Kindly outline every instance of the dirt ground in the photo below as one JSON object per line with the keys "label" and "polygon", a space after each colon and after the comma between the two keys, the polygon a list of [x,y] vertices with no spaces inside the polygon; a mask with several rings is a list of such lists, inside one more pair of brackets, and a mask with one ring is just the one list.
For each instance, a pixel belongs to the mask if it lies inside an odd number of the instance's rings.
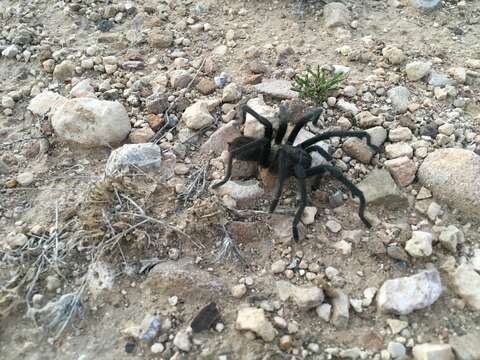
{"label": "dirt ground", "polygon": [[[278,259],[300,257],[320,265],[319,286],[326,280],[323,273],[328,266],[338,269],[344,282],[341,290],[353,298],[362,298],[365,288],[379,288],[386,279],[411,275],[432,265],[440,270],[450,254],[439,247],[430,258],[399,261],[388,257],[383,247],[394,237],[401,243],[409,239],[412,218],[419,222],[423,218],[415,211],[415,197],[407,193],[408,205],[393,209],[380,205],[368,206],[367,214],[377,225],[367,230],[357,218],[357,204],[350,199],[334,210],[328,206],[328,195],[340,188],[336,182],[327,178],[310,198],[319,209],[315,223],[307,227],[307,236],[299,243],[283,242],[281,235],[286,223],[290,232],[291,215],[266,214],[270,197],[268,193],[242,212],[230,212],[207,186],[213,181],[211,166],[207,172],[207,184],[194,200],[184,205],[176,198],[175,184],[189,182],[195,170],[201,169],[211,156],[197,151],[215,128],[210,129],[186,149],[190,173],[163,184],[142,174],[129,178],[113,190],[101,181],[111,148],[86,148],[64,143],[52,135],[47,139],[31,139],[40,136],[39,119],[26,111],[32,86],[47,88],[52,76],[43,71],[39,58],[24,62],[0,57],[0,95],[16,91],[24,93],[10,116],[0,113],[0,158],[9,165],[10,174],[0,175],[0,234],[2,238],[13,232],[30,232],[35,224],[47,231],[56,225],[55,212],[59,214],[59,224],[66,229],[60,239],[69,249],[60,263],[41,274],[30,295],[20,290],[17,307],[0,319],[0,358],[5,359],[128,359],[132,357],[150,359],[270,359],[331,358],[326,349],[366,348],[365,358],[378,358],[389,342],[414,339],[415,343],[442,341],[480,329],[480,313],[462,305],[447,283],[440,299],[431,306],[399,318],[408,321],[410,334],[392,335],[386,321],[390,317],[379,313],[373,304],[358,314],[351,309],[348,328],[340,329],[319,319],[313,310],[306,312],[289,303],[281,304],[283,318],[298,325],[290,350],[282,351],[277,339],[270,343],[242,334],[234,328],[238,310],[245,303],[278,305],[274,282],[286,276],[272,274],[269,267]],[[400,67],[383,63],[381,49],[386,44],[400,47],[410,59],[433,60],[440,69],[463,65],[466,58],[480,58],[480,2],[467,0],[465,8],[456,1],[444,1],[442,8],[431,12],[422,12],[409,6],[394,6],[395,1],[358,0],[345,1],[358,25],[347,30],[326,29],[322,21],[323,1],[236,1],[232,0],[178,1],[134,1],[137,12],[145,14],[152,9],[142,25],[130,15],[108,33],[127,34],[129,30],[141,31],[165,9],[169,13],[168,24],[175,24],[190,16],[212,26],[210,32],[196,32],[187,28],[183,35],[192,43],[183,49],[190,60],[202,58],[226,43],[225,34],[233,28],[235,36],[221,60],[221,70],[234,82],[242,84],[250,73],[245,53],[255,46],[272,74],[282,79],[290,68],[303,69],[309,64],[345,65],[353,68],[347,84],[360,87],[381,68],[388,74],[402,73]],[[81,12],[121,3],[116,1],[0,1],[0,7],[17,9],[22,16],[4,14],[0,18],[5,34],[14,27],[40,29],[53,51],[64,49],[69,54],[77,54],[100,40],[95,22]],[[104,262],[114,277],[112,286],[95,294],[90,288],[82,293],[82,316],[73,318],[59,338],[41,322],[37,324],[26,316],[25,296],[43,294],[42,304],[84,286],[84,275],[100,250],[98,261]],[[213,301],[218,304],[224,329],[220,332],[212,329],[193,335],[193,349],[188,352],[177,352],[172,342],[176,333],[187,326],[202,307]],[[145,318],[154,315],[171,321],[171,327],[162,334],[165,352],[153,355],[149,345],[137,341],[133,355],[124,349],[131,337],[126,329],[140,325]],[[146,210],[148,214],[187,233],[187,237],[156,222],[131,232],[106,248],[96,247],[109,231],[102,219],[105,210],[115,228],[124,229],[138,220],[121,214],[135,212],[135,203]],[[122,41],[99,43],[105,55],[123,56],[127,51],[137,51],[148,64],[148,59],[158,57],[162,66],[147,66],[143,73],[169,69],[170,59],[159,49],[152,49],[145,43],[125,45]],[[23,260],[6,258],[7,251],[1,250],[0,282],[3,298],[8,280],[17,273],[26,274],[33,255],[27,254]],[[474,247],[479,247],[479,225],[444,207],[443,223],[463,229],[466,241]],[[326,228],[325,223],[334,218],[345,231],[360,231],[350,255],[342,256],[334,246],[339,236]],[[249,267],[236,260],[216,261],[224,233],[220,223],[226,224]],[[161,269],[171,263],[180,268],[185,260],[196,264],[190,275],[180,279]],[[467,120],[473,129],[480,130],[478,86],[469,88],[475,103]],[[9,188],[5,182],[27,171],[35,174],[31,185]],[[292,210],[295,205],[295,187],[291,183],[281,199],[280,210]],[[295,50],[285,66],[276,68],[277,47],[290,46]],[[426,96],[426,84],[404,82],[420,103]],[[246,295],[240,300],[231,296],[230,287],[252,280]],[[337,50],[346,46],[369,57],[364,61],[352,61]],[[52,291],[47,289],[47,276],[57,274],[62,285]],[[156,258],[162,262],[149,271],[139,272],[145,260]],[[100,83],[110,75],[92,71],[81,75]],[[439,115],[452,104],[435,102],[431,110]],[[296,284],[310,283],[296,271],[292,281]],[[50,88],[66,97],[65,83]],[[321,352],[305,351],[311,343],[320,344]],[[206,9],[201,16],[192,15],[199,3]],[[385,103],[384,98],[375,100],[372,106],[381,108]],[[198,92],[182,100],[192,104]],[[130,114],[139,114],[121,99]],[[231,222],[241,222],[240,230],[232,228]],[[79,12],[66,11],[75,5],[81,8]],[[357,181],[366,175],[354,170]],[[409,190],[418,190],[422,187],[415,182]],[[277,100],[266,98],[267,104],[279,104]],[[117,194],[123,194],[132,200],[120,200]],[[219,107],[214,115],[221,119],[222,111]],[[99,227],[103,233],[92,234]],[[456,259],[465,255],[459,250]],[[253,91],[246,85],[246,94]]]}

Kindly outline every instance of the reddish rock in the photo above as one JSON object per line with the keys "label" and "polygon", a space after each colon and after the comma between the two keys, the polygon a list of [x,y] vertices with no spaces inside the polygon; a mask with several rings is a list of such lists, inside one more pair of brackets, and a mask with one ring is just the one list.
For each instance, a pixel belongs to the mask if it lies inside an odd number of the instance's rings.
{"label": "reddish rock", "polygon": [[253,242],[258,240],[258,235],[257,230],[258,226],[256,222],[246,222],[234,221],[227,226],[227,230],[230,234],[234,240],[242,243],[246,243]]}
{"label": "reddish rock", "polygon": [[160,116],[152,114],[148,115],[147,116],[147,121],[150,127],[153,131],[156,131],[161,128],[164,124],[164,119]]}
{"label": "reddish rock", "polygon": [[238,127],[238,125],[235,121],[231,121],[221,127],[215,131],[205,143],[201,146],[200,151],[203,153],[208,153],[212,152],[216,155],[220,155],[223,151],[228,149],[228,143],[232,142],[236,137],[241,136],[241,133]]}
{"label": "reddish rock", "polygon": [[417,164],[412,160],[406,156],[386,161],[384,164],[398,185],[404,187],[410,185],[414,180],[416,175],[417,169]]}
{"label": "reddish rock", "polygon": [[146,143],[154,136],[154,132],[148,127],[145,128],[135,129],[129,134],[129,139],[131,143]]}

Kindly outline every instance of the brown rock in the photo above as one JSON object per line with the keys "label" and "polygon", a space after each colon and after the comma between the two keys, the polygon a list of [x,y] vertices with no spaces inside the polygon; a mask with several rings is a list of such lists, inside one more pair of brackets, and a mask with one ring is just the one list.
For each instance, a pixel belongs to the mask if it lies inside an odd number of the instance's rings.
{"label": "brown rock", "polygon": [[406,156],[386,161],[384,164],[398,185],[404,187],[410,185],[414,181],[416,174],[417,170],[417,166],[414,161]]}
{"label": "brown rock", "polygon": [[167,109],[169,105],[168,98],[166,95],[155,94],[151,96],[149,96],[146,100],[146,107],[147,111],[153,114],[160,114],[164,113]]}
{"label": "brown rock", "polygon": [[173,41],[173,34],[167,31],[153,31],[149,33],[148,40],[149,45],[153,48],[157,48],[162,49],[170,47]]}
{"label": "brown rock", "polygon": [[203,153],[208,153],[212,152],[216,155],[220,155],[222,152],[228,148],[228,143],[232,142],[236,137],[241,136],[241,133],[238,127],[238,122],[232,121],[221,127],[215,131],[205,143],[201,146],[200,151]]}
{"label": "brown rock", "polygon": [[343,144],[342,150],[349,156],[363,163],[369,163],[374,155],[373,150],[365,143],[361,140],[357,138],[348,138]]}
{"label": "brown rock", "polygon": [[129,135],[129,139],[131,143],[146,143],[154,136],[154,132],[148,127],[144,127],[146,128],[134,129]]}
{"label": "brown rock", "polygon": [[256,175],[257,171],[257,163],[253,162],[242,161],[238,160],[234,160],[233,162],[232,171],[232,179],[244,179],[249,178]]}
{"label": "brown rock", "polygon": [[164,125],[164,118],[158,115],[150,114],[151,115],[147,115],[147,121],[150,127],[153,131],[157,131],[159,129]]}
{"label": "brown rock", "polygon": [[254,85],[259,84],[262,82],[263,76],[262,74],[254,74],[247,77],[244,82],[247,85]]}
{"label": "brown rock", "polygon": [[210,79],[206,78],[202,78],[198,83],[196,86],[196,88],[200,93],[204,95],[208,95],[214,92],[215,92],[216,88],[215,82]]}

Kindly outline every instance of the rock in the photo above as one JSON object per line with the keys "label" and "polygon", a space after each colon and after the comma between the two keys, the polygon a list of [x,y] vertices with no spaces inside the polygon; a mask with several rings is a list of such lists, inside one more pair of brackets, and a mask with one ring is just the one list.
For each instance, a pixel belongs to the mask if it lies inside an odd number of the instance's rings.
{"label": "rock", "polygon": [[277,281],[276,285],[277,293],[281,301],[286,301],[289,299],[293,300],[296,305],[302,310],[308,310],[316,307],[322,303],[324,299],[324,295],[322,289],[315,286],[296,286],[287,281]]}
{"label": "rock", "polygon": [[389,132],[389,137],[390,141],[395,142],[406,141],[411,140],[412,136],[412,132],[409,128],[405,127],[401,127],[394,129]]}
{"label": "rock", "polygon": [[69,60],[64,60],[63,62],[55,66],[54,72],[53,73],[53,77],[58,80],[60,81],[64,81],[71,78],[74,74],[75,68],[75,66],[73,62]]}
{"label": "rock", "polygon": [[68,100],[64,97],[56,93],[49,91],[44,91],[33,98],[30,102],[27,108],[29,110],[34,114],[42,116],[50,111],[52,114]]}
{"label": "rock", "polygon": [[16,45],[12,44],[4,49],[1,54],[3,56],[7,58],[14,59],[20,52],[20,50]]}
{"label": "rock", "polygon": [[414,346],[412,352],[415,360],[455,360],[454,354],[453,354],[451,345],[447,344],[434,344],[424,343],[426,344],[421,344]]}
{"label": "rock", "polygon": [[176,335],[173,341],[174,346],[175,346],[179,349],[185,352],[189,352],[190,351],[192,347],[192,343],[191,343],[189,334],[185,331],[179,331]]}
{"label": "rock", "polygon": [[213,116],[209,113],[208,104],[206,101],[198,101],[190,106],[184,111],[181,119],[189,129],[197,130],[209,125],[213,124],[214,120]]}
{"label": "rock", "polygon": [[480,348],[478,345],[478,340],[480,337],[480,330],[473,330],[472,332],[466,335],[453,337],[450,340],[450,344],[452,347],[457,360],[476,360],[480,359]]}
{"label": "rock", "polygon": [[54,275],[50,275],[45,278],[46,283],[46,286],[47,290],[51,292],[55,291],[60,288],[62,283],[58,277]]}
{"label": "rock", "polygon": [[0,175],[8,175],[10,173],[10,169],[8,165],[3,161],[0,158]]}
{"label": "rock", "polygon": [[402,86],[398,86],[393,88],[388,91],[388,96],[392,104],[393,109],[396,113],[401,114],[406,112],[410,103],[410,93],[408,89]]}
{"label": "rock", "polygon": [[126,144],[119,148],[112,151],[107,161],[105,171],[106,177],[122,177],[131,171],[129,170],[141,169],[142,171],[149,172],[161,169],[162,161],[161,151],[157,144],[146,143],[144,144]]}
{"label": "rock", "polygon": [[385,161],[384,165],[388,170],[396,182],[400,186],[405,187],[409,185],[414,181],[416,174],[417,170],[417,166],[414,161],[405,156],[394,159]]}
{"label": "rock", "polygon": [[222,186],[215,190],[221,197],[227,195],[234,199],[239,207],[247,207],[253,203],[262,196],[264,192],[257,180],[249,180],[247,181],[229,181]]}
{"label": "rock", "polygon": [[431,71],[432,64],[429,62],[414,61],[416,62],[408,63],[406,66],[406,70],[407,78],[411,81],[417,81],[422,79],[430,75]]}
{"label": "rock", "polygon": [[291,90],[292,84],[289,80],[273,79],[266,79],[261,83],[253,86],[254,90],[260,93],[279,99],[292,99],[297,97],[297,93]]}
{"label": "rock", "polygon": [[33,173],[29,172],[23,172],[18,175],[16,179],[17,183],[22,186],[28,186],[32,184],[34,182],[35,178]]}
{"label": "rock", "polygon": [[457,252],[457,245],[464,242],[464,236],[463,232],[456,227],[451,225],[444,230],[440,233],[439,238],[441,245],[454,254]]}
{"label": "rock", "polygon": [[434,202],[431,202],[427,210],[427,215],[428,217],[432,222],[436,220],[443,212],[440,205],[438,203]]}
{"label": "rock", "polygon": [[78,98],[83,97],[95,97],[95,91],[93,87],[88,79],[86,79],[79,82],[72,88],[70,92],[70,96]]}
{"label": "rock", "polygon": [[17,248],[22,247],[27,243],[28,239],[28,238],[25,234],[21,233],[15,234],[17,233],[11,233],[6,236],[6,240],[5,243],[9,249],[13,249]]}
{"label": "rock", "polygon": [[441,6],[442,2],[442,0],[410,0],[410,3],[412,6],[421,10],[432,10],[437,8]]}
{"label": "rock", "polygon": [[241,89],[240,89],[238,85],[234,83],[231,83],[226,86],[225,86],[223,90],[222,101],[225,102],[233,102],[241,99],[242,95]]}
{"label": "rock", "polygon": [[77,98],[68,100],[60,107],[55,112],[52,119],[52,125],[56,133],[62,140],[71,141],[84,145],[94,146],[109,145],[121,142],[126,138],[131,128],[129,117],[124,107],[120,103],[89,98]]}
{"label": "rock", "polygon": [[437,270],[431,270],[427,271],[423,271],[415,275],[408,277],[403,277],[385,281],[381,287],[377,295],[377,305],[379,310],[384,313],[391,313],[403,315],[407,315],[415,310],[424,308],[433,304],[440,296],[442,292],[442,286],[440,276]]}
{"label": "rock", "polygon": [[[315,134],[302,128],[298,134],[293,144],[295,146],[315,136]],[[326,159],[322,156],[316,152],[312,152],[314,153],[311,153],[312,159],[312,167],[328,163]],[[322,147],[325,151],[329,152],[330,148],[329,144],[323,141],[319,141],[314,144],[315,145]]]}
{"label": "rock", "polygon": [[205,143],[201,146],[200,151],[203,153],[214,153],[215,155],[219,155],[228,148],[228,144],[241,135],[238,125],[237,121],[232,120],[228,123],[222,126],[213,133]]}
{"label": "rock", "polygon": [[293,340],[291,336],[289,335],[285,335],[281,337],[279,341],[279,348],[285,351],[286,351],[291,348],[291,347],[293,344]]}
{"label": "rock", "polygon": [[333,2],[325,5],[323,9],[323,15],[325,26],[328,28],[332,28],[342,26],[347,26],[351,21],[351,16],[350,12],[347,7],[343,4],[339,2]]}
{"label": "rock", "polygon": [[171,46],[173,42],[173,34],[167,31],[162,31],[156,30],[158,31],[151,31],[148,35],[148,44],[153,48],[163,49],[167,48]]}
{"label": "rock", "polygon": [[397,245],[389,245],[387,248],[387,255],[392,258],[401,261],[407,262],[409,261],[409,257],[407,253],[401,246]]}
{"label": "rock", "polygon": [[408,322],[396,319],[387,319],[387,322],[391,330],[393,335],[399,334],[400,332],[408,327]]}
{"label": "rock", "polygon": [[385,153],[388,159],[395,159],[401,157],[406,157],[411,158],[413,155],[413,149],[409,144],[405,143],[396,143],[392,144],[389,144],[385,146]]}
{"label": "rock", "polygon": [[329,304],[325,303],[320,305],[316,308],[316,312],[319,317],[326,322],[329,322],[330,320],[332,310],[332,306]]}
{"label": "rock", "polygon": [[349,300],[347,295],[338,289],[327,289],[327,294],[330,299],[332,306],[332,311],[331,322],[336,328],[343,329],[347,327],[349,319]]}
{"label": "rock", "polygon": [[390,45],[388,45],[382,49],[382,55],[387,59],[390,64],[397,65],[403,63],[406,59],[404,52],[400,49],[394,46]]}
{"label": "rock", "polygon": [[348,114],[357,115],[360,111],[356,105],[347,101],[343,99],[339,99],[341,100],[338,100],[335,106],[340,110]]}
{"label": "rock", "polygon": [[406,242],[405,250],[413,257],[427,257],[431,255],[433,250],[432,249],[433,235],[430,233],[422,231],[413,231],[411,239]]}
{"label": "rock", "polygon": [[12,97],[8,96],[3,96],[1,99],[1,105],[3,108],[12,109],[15,107],[15,101]]}
{"label": "rock", "polygon": [[363,163],[368,164],[371,160],[375,152],[364,142],[360,139],[353,137],[344,141],[342,148],[345,153],[349,156]]}
{"label": "rock", "polygon": [[328,220],[325,225],[328,230],[334,233],[336,233],[340,232],[342,228],[341,224],[334,220]]}
{"label": "rock", "polygon": [[341,352],[337,355],[342,359],[348,359],[352,360],[361,359],[362,357],[362,352],[360,348],[351,348],[353,349],[348,349],[340,351]]}
{"label": "rock", "polygon": [[461,264],[452,275],[452,281],[455,292],[471,307],[475,310],[480,310],[480,275],[475,271],[471,265]]}
{"label": "rock", "polygon": [[357,124],[362,128],[371,128],[375,126],[380,126],[383,122],[381,118],[377,116],[375,116],[368,111],[362,111],[356,115]]}
{"label": "rock", "polygon": [[214,81],[210,79],[204,78],[203,78],[197,83],[196,88],[201,94],[206,95],[212,94],[216,89],[217,87]]}
{"label": "rock", "polygon": [[433,86],[436,87],[443,87],[449,85],[455,85],[455,80],[449,77],[448,75],[436,73],[432,73],[429,79],[428,83]]}
{"label": "rock", "polygon": [[[279,121],[277,117],[277,113],[274,107],[266,105],[262,97],[258,97],[248,101],[247,105],[260,115],[264,117],[271,122],[274,128],[277,129]],[[264,135],[264,126],[257,120],[254,117],[247,113],[246,116],[244,130],[244,135],[257,138],[262,138]]]}
{"label": "rock", "polygon": [[155,343],[150,347],[150,351],[154,354],[157,354],[162,353],[165,349],[164,345],[161,343]]}
{"label": "rock", "polygon": [[193,77],[187,70],[179,69],[180,70],[175,70],[170,73],[170,85],[175,89],[186,89],[191,82],[193,78]]}
{"label": "rock", "polygon": [[386,205],[395,207],[401,203],[405,203],[405,199],[401,197],[401,193],[394,180],[388,171],[384,169],[373,169],[366,178],[361,181],[357,186],[363,193],[367,203],[381,203]]}
{"label": "rock", "polygon": [[151,128],[149,127],[143,127],[145,128],[134,129],[129,135],[129,141],[134,144],[136,144],[147,143],[155,134]]}
{"label": "rock", "polygon": [[238,315],[236,321],[236,330],[245,330],[253,332],[267,342],[273,341],[275,334],[275,329],[266,317],[263,309],[248,307],[239,310]]}
{"label": "rock", "polygon": [[287,264],[284,260],[278,260],[271,265],[271,270],[273,274],[276,274],[281,273],[286,270]]}
{"label": "rock", "polygon": [[480,272],[480,249],[474,249],[473,251],[473,255],[471,259],[471,263],[473,268],[478,272]]}
{"label": "rock", "polygon": [[366,130],[366,132],[370,135],[371,143],[376,146],[379,147],[384,143],[387,138],[387,133],[386,129],[381,126],[376,126],[374,127]]}
{"label": "rock", "polygon": [[163,114],[168,108],[169,107],[168,96],[163,94],[153,94],[146,99],[146,101],[145,105],[148,112],[154,114]]}
{"label": "rock", "polygon": [[404,358],[406,354],[406,350],[404,345],[400,343],[396,342],[389,342],[387,348],[388,352],[390,355],[391,359],[402,359]]}
{"label": "rock", "polygon": [[480,156],[471,151],[467,150],[453,148],[437,150],[428,156],[420,167],[418,173],[418,178],[421,184],[431,190],[436,197],[453,207],[462,211],[464,215],[478,219],[480,218]]}
{"label": "rock", "polygon": [[317,212],[317,208],[314,206],[307,206],[306,208],[305,206],[304,212],[301,218],[301,222],[302,221],[304,225],[309,225],[315,222],[315,216]]}

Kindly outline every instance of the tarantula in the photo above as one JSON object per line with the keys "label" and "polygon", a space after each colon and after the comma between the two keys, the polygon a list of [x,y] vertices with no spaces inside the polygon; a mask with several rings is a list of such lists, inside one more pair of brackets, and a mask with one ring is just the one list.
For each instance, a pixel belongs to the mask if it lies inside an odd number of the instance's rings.
{"label": "tarantula", "polygon": [[333,161],[332,156],[320,146],[314,145],[319,141],[335,137],[349,137],[366,138],[367,143],[375,152],[379,151],[378,147],[371,143],[370,135],[364,131],[328,131],[317,135],[297,145],[293,145],[296,138],[301,129],[309,122],[316,124],[323,110],[322,108],[315,109],[305,114],[294,127],[283,145],[282,142],[287,130],[288,120],[288,108],[281,104],[279,111],[279,127],[272,145],[273,127],[269,120],[260,115],[247,105],[243,105],[240,109],[241,123],[245,123],[246,113],[250,114],[264,126],[265,130],[263,139],[245,136],[239,136],[229,143],[229,156],[224,178],[219,182],[214,184],[211,188],[216,188],[226,183],[231,177],[233,159],[257,162],[261,167],[266,168],[273,174],[278,176],[274,191],[273,199],[269,209],[270,212],[274,212],[278,204],[286,179],[292,176],[296,178],[300,194],[300,205],[295,215],[292,226],[293,238],[298,243],[299,236],[297,227],[307,203],[306,178],[321,175],[327,172],[344,184],[359,201],[359,217],[367,227],[372,227],[364,215],[366,204],[363,193],[336,168],[328,163],[312,167],[311,152],[317,152],[328,161]]}

